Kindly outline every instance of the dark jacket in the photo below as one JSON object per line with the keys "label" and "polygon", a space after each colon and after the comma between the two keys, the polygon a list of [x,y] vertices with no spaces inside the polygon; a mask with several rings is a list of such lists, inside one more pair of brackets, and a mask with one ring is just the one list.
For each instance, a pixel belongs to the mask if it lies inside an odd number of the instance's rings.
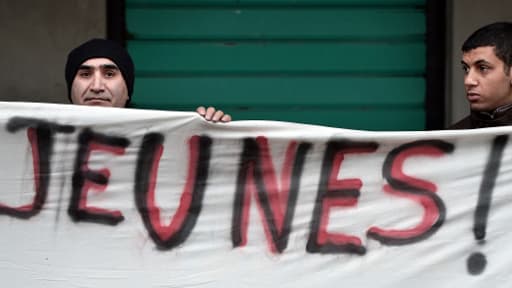
{"label": "dark jacket", "polygon": [[493,113],[471,111],[470,115],[464,118],[458,122],[450,126],[449,129],[471,129],[492,127],[512,125],[512,105],[506,105],[508,106],[498,108]]}

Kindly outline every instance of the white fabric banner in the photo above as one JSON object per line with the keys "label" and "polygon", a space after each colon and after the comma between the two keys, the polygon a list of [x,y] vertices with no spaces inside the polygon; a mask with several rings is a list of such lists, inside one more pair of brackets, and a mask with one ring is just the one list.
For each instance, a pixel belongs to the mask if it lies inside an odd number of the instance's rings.
{"label": "white fabric banner", "polygon": [[194,113],[89,107],[31,103],[0,103],[1,174],[0,179],[0,277],[6,287],[342,287],[509,287],[512,282],[512,152],[509,127],[459,131],[373,132],[269,121],[237,121],[227,124],[210,124]]}

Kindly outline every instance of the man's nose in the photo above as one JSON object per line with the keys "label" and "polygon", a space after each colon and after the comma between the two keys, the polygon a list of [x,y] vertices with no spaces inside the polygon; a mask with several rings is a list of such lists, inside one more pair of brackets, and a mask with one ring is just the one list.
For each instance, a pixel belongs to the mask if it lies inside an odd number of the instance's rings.
{"label": "man's nose", "polygon": [[93,77],[92,82],[90,87],[91,91],[96,92],[94,93],[99,93],[104,91],[104,84],[103,79],[99,73],[95,73]]}
{"label": "man's nose", "polygon": [[478,81],[476,77],[476,75],[470,69],[464,77],[464,85],[467,86],[474,86],[478,85]]}

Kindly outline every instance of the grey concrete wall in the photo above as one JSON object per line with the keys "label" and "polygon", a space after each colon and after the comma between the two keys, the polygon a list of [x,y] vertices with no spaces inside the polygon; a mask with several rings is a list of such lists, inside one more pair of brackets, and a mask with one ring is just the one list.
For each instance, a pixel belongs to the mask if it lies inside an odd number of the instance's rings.
{"label": "grey concrete wall", "polygon": [[447,60],[447,96],[448,106],[447,124],[452,123],[468,114],[469,110],[465,97],[465,93],[463,83],[463,75],[460,62],[462,55],[460,51],[462,44],[469,35],[480,27],[493,22],[500,21],[512,21],[512,0],[451,0],[447,2],[449,6],[448,21],[449,25],[447,33],[448,38],[447,43],[448,47]]}
{"label": "grey concrete wall", "polygon": [[66,86],[64,79],[64,67],[68,51],[85,40],[94,37],[106,37],[106,7],[105,0],[0,0],[0,35],[2,40],[0,47],[0,66],[2,70],[0,78],[0,101],[20,101],[68,103]]}

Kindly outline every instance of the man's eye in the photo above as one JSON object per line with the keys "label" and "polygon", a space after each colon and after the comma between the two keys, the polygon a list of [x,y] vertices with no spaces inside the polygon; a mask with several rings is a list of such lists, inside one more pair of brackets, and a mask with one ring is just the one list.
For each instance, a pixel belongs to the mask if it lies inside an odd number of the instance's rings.
{"label": "man's eye", "polygon": [[465,74],[467,74],[469,72],[469,68],[466,66],[462,66],[462,69]]}
{"label": "man's eye", "polygon": [[88,71],[81,71],[77,74],[81,77],[88,77],[92,74]]}
{"label": "man's eye", "polygon": [[479,67],[479,70],[483,72],[485,72],[489,70],[490,68],[487,66],[483,65]]}
{"label": "man's eye", "polygon": [[110,78],[115,76],[116,75],[115,71],[106,71],[105,74],[105,76]]}

